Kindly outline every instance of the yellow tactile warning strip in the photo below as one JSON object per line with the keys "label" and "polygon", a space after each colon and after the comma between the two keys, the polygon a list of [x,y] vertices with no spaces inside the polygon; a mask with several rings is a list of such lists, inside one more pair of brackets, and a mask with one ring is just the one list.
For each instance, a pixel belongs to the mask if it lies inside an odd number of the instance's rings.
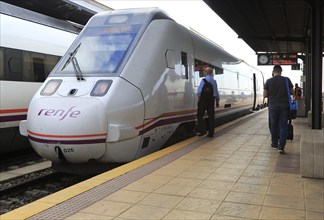
{"label": "yellow tactile warning strip", "polygon": [[[79,210],[90,205],[111,194],[121,188],[144,176],[165,165],[189,152],[203,144],[212,140],[213,139],[202,137],[203,138],[194,137],[187,140],[169,147],[157,152],[104,173],[85,181],[53,194],[5,214],[1,216],[0,220],[11,219],[63,219],[73,214]],[[242,123],[255,115],[256,114],[251,114],[214,129],[216,137],[237,125],[237,123]]]}

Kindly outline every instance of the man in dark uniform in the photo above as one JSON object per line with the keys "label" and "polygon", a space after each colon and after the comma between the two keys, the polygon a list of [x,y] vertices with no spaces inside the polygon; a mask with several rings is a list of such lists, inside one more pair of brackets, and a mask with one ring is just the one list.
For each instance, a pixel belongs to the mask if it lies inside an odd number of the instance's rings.
{"label": "man in dark uniform", "polygon": [[[215,100],[216,102],[216,107],[219,107],[219,94],[216,80],[214,80],[213,76],[213,72],[212,68],[208,67],[207,66],[204,70],[204,75],[205,77],[201,82],[198,88],[197,94],[198,96],[198,104],[197,117],[198,121],[197,130],[197,134],[198,136],[202,136],[206,134],[206,130],[204,121],[203,117],[205,113],[205,111],[207,111],[208,117],[208,123],[209,127],[208,132],[208,137],[213,137],[214,133],[214,128]],[[204,98],[204,96],[203,92],[202,92],[205,85],[205,79],[207,83],[211,84],[212,88],[212,92],[211,97],[206,97],[206,94]]]}
{"label": "man in dark uniform", "polygon": [[[273,77],[267,80],[264,86],[264,90],[263,95],[265,98],[268,97],[269,107],[269,112],[271,128],[271,139],[272,143],[271,146],[275,149],[279,149],[279,153],[285,153],[284,149],[286,144],[287,132],[287,124],[290,107],[287,90],[286,82],[286,78],[288,79],[288,83],[291,94],[294,94],[293,86],[289,78],[281,76],[282,70],[281,65],[275,65],[273,69]],[[279,139],[279,146],[278,143],[278,138]]]}

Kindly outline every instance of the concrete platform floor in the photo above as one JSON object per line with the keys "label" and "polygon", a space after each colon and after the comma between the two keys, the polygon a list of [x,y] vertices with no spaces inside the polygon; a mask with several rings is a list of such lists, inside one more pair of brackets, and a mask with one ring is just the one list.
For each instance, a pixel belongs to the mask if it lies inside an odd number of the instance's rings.
{"label": "concrete platform floor", "polygon": [[134,219],[319,219],[324,220],[324,179],[317,179],[301,178],[299,171],[299,154],[300,130],[302,126],[307,126],[307,119],[299,118],[293,121],[295,137],[292,142],[288,141],[286,147],[286,154],[282,155],[270,147],[270,135],[268,127],[268,114],[266,110],[243,124],[240,124],[234,129],[219,133],[215,138],[176,160],[144,177],[124,187],[120,190],[67,218],[72,220],[79,219],[113,219],[117,220]]}

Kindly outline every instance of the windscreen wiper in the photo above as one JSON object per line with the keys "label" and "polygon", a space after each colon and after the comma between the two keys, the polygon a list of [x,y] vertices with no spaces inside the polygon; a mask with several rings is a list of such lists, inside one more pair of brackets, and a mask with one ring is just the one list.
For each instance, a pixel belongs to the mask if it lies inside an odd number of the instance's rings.
{"label": "windscreen wiper", "polygon": [[64,68],[65,70],[65,68],[72,60],[72,58],[74,58],[77,52],[81,45],[81,43],[79,43],[79,45],[72,51],[74,52],[70,52],[69,55],[70,55],[68,59],[62,68],[61,70],[62,72]]}
{"label": "windscreen wiper", "polygon": [[74,70],[76,74],[77,80],[85,80],[83,77],[82,73],[80,68],[76,57],[73,57],[71,58]]}

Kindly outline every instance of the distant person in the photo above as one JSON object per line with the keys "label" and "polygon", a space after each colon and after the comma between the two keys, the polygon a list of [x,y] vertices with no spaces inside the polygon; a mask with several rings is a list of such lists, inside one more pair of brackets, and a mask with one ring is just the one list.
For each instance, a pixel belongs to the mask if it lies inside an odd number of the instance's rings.
{"label": "distant person", "polygon": [[300,87],[299,87],[297,83],[296,82],[294,92],[294,96],[296,100],[299,99],[301,99],[302,95],[302,91]]}
{"label": "distant person", "polygon": [[198,106],[197,115],[198,123],[196,133],[198,136],[202,136],[206,134],[206,128],[205,123],[203,117],[206,111],[207,111],[208,117],[208,137],[213,137],[214,135],[214,125],[215,103],[216,100],[216,107],[219,107],[219,101],[220,99],[216,80],[214,80],[213,76],[213,72],[212,68],[208,67],[206,67],[203,72],[205,77],[204,78],[201,82],[198,88],[197,94],[198,98]]}
{"label": "distant person", "polygon": [[[288,98],[286,83],[286,77],[281,77],[282,69],[280,65],[275,65],[273,69],[273,77],[267,80],[264,86],[264,90],[263,94],[264,98],[268,97],[269,106],[269,110],[271,133],[271,145],[274,149],[278,149],[280,153],[285,153],[284,149],[285,149],[287,134],[287,124],[290,107],[289,103]],[[292,95],[294,91],[293,89],[293,85],[287,76],[289,88]],[[279,138],[279,143],[277,142]]]}

